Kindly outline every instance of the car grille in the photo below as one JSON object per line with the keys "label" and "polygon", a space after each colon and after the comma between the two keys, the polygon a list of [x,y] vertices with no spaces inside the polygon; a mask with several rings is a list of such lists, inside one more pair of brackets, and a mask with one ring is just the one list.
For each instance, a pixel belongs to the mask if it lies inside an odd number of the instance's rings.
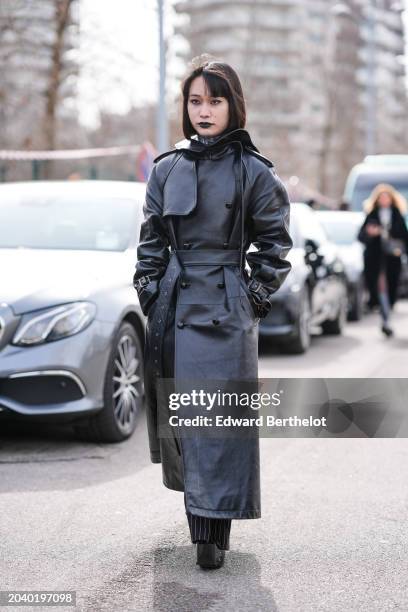
{"label": "car grille", "polygon": [[84,396],[75,380],[62,374],[61,375],[25,376],[14,378],[0,378],[0,396],[30,406],[64,403],[81,399]]}

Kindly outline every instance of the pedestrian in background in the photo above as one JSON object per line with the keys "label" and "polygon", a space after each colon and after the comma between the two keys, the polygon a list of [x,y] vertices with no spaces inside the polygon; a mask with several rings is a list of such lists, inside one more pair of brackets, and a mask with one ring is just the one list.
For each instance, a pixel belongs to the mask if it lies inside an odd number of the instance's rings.
{"label": "pedestrian in background", "polygon": [[379,305],[382,319],[382,331],[387,336],[391,336],[393,331],[390,325],[390,313],[397,299],[398,286],[401,269],[401,256],[408,251],[408,231],[404,216],[407,211],[407,204],[403,196],[390,185],[386,184],[378,184],[364,204],[364,209],[367,215],[358,235],[358,239],[365,244],[364,263],[364,272],[369,295],[368,305],[370,309]]}
{"label": "pedestrian in background", "polygon": [[[260,519],[259,438],[157,437],[157,425],[168,417],[168,405],[159,401],[156,393],[159,378],[174,378],[175,382],[190,380],[252,381],[258,377],[258,323],[271,309],[270,296],[279,289],[292,266],[285,258],[293,243],[289,235],[289,201],[287,192],[269,160],[261,155],[245,129],[246,109],[240,79],[230,65],[203,57],[197,62],[182,85],[183,105],[182,125],[185,139],[176,144],[176,148],[157,157],[148,182],[134,282],[143,312],[148,316],[145,352],[145,384],[151,461],[162,463],[163,481],[168,488],[184,492],[184,501],[192,542],[197,544],[197,563],[203,568],[217,568],[223,564],[225,551],[229,549],[231,519]],[[198,414],[191,405],[187,407],[192,417]],[[245,269],[245,256],[251,270],[250,277]],[[257,246],[255,251],[247,253],[252,242]]]}

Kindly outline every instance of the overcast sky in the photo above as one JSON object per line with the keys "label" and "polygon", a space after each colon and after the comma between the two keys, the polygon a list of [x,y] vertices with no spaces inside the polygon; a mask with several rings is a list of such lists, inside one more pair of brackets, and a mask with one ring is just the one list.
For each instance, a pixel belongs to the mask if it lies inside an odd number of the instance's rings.
{"label": "overcast sky", "polygon": [[[120,112],[126,112],[132,103],[139,104],[145,101],[152,101],[157,97],[159,52],[158,43],[157,0],[80,0],[81,48],[81,63],[83,67],[79,85],[80,103],[79,109],[81,120],[91,126],[96,120],[98,107],[105,107]],[[176,49],[182,47],[182,40],[173,44],[173,28],[177,18],[172,7],[172,0],[165,0],[165,32],[172,42],[169,52],[168,71],[175,75],[182,70],[182,63],[174,57]]]}
{"label": "overcast sky", "polygon": [[[156,99],[158,84],[158,47],[157,0],[80,0],[81,42],[81,54],[84,65],[79,86],[80,101],[78,110],[82,122],[90,126],[97,125],[98,107],[122,113],[126,112],[131,104],[138,104]],[[175,76],[177,85],[183,69],[182,63],[176,58],[176,51],[183,48],[183,41],[173,36],[173,27],[179,18],[172,8],[172,0],[164,0],[166,8],[165,21],[165,33],[170,39],[168,68],[169,76]],[[407,8],[405,23],[408,29],[408,0],[404,0]]]}

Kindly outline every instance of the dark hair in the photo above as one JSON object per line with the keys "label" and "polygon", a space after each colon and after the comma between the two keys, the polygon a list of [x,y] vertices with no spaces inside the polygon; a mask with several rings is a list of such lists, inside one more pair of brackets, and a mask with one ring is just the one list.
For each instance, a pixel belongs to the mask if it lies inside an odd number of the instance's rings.
{"label": "dark hair", "polygon": [[246,123],[246,110],[242,87],[238,75],[229,64],[209,59],[208,54],[204,54],[193,59],[191,65],[194,67],[183,81],[181,87],[183,98],[183,132],[186,138],[188,138],[197,133],[191,123],[188,113],[187,106],[191,83],[196,78],[200,76],[204,78],[206,85],[211,96],[216,97],[224,97],[228,100],[229,108],[229,121],[227,129],[229,131],[240,128],[244,128]]}

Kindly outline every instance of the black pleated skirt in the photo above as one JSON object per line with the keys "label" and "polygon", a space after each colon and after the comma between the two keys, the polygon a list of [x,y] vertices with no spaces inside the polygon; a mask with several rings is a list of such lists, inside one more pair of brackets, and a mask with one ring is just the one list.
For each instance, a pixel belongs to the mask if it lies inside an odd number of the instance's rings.
{"label": "black pleated skirt", "polygon": [[191,540],[194,543],[215,543],[219,549],[229,550],[229,543],[231,524],[231,519],[221,519],[199,516],[186,512],[190,530]]}

